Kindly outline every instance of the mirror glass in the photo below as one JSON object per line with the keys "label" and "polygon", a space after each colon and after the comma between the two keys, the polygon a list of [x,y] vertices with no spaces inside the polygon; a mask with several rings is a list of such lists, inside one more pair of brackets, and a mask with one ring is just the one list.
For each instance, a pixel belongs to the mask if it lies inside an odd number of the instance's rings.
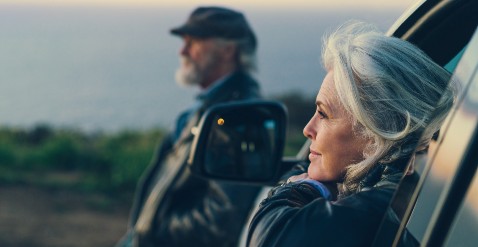
{"label": "mirror glass", "polygon": [[214,114],[208,123],[210,131],[207,139],[204,157],[204,172],[209,175],[215,177],[246,180],[267,180],[274,176],[277,169],[274,169],[275,158],[274,152],[278,152],[278,138],[280,138],[280,131],[277,116],[268,107],[256,107],[254,108],[237,108]]}

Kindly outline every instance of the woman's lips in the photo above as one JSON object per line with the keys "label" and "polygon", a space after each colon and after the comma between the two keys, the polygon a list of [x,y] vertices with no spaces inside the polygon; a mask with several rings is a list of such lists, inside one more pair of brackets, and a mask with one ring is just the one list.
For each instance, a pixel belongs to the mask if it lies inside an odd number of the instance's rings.
{"label": "woman's lips", "polygon": [[310,150],[309,159],[310,160],[311,160],[315,159],[319,156],[321,155],[319,153],[312,150]]}

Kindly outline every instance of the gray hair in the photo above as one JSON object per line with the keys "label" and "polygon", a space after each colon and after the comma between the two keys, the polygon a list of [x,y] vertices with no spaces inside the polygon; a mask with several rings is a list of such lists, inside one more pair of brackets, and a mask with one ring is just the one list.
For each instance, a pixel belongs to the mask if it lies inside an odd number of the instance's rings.
{"label": "gray hair", "polygon": [[233,39],[215,38],[218,45],[234,44],[237,49],[237,64],[239,68],[249,73],[257,71],[256,45],[252,44],[249,38],[241,39]]}
{"label": "gray hair", "polygon": [[439,129],[454,101],[455,93],[452,87],[447,87],[451,74],[435,63],[420,49],[408,42],[394,37],[389,37],[377,31],[376,27],[360,22],[348,22],[328,37],[324,43],[322,59],[326,70],[333,70],[333,76],[339,100],[345,109],[353,116],[354,133],[370,140],[370,144],[364,150],[364,160],[358,163],[350,164],[347,168],[344,181],[340,189],[342,194],[354,193],[359,187],[359,183],[371,168],[380,163],[385,164],[414,154],[417,146],[427,146],[433,135]]}

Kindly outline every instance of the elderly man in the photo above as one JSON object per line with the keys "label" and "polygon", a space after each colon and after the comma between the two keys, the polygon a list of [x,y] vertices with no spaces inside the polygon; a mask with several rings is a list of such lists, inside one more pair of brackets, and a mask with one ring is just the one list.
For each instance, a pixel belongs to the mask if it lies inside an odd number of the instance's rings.
{"label": "elderly man", "polygon": [[197,96],[198,103],[189,110],[179,115],[175,129],[164,140],[151,164],[143,176],[137,189],[127,233],[117,246],[236,246],[242,228],[258,190],[256,187],[205,180],[191,175],[186,164],[193,136],[191,130],[196,124],[204,111],[213,105],[230,101],[256,99],[260,98],[259,84],[249,75],[255,68],[255,52],[257,44],[256,38],[244,15],[234,10],[218,7],[200,7],[193,11],[185,24],[171,30],[172,35],[180,36],[185,43],[180,51],[181,64],[176,74],[178,84],[201,87],[201,93]]}

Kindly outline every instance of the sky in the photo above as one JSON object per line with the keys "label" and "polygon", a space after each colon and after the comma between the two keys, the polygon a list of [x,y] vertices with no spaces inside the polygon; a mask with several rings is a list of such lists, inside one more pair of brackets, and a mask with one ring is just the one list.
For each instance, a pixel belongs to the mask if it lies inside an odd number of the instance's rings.
{"label": "sky", "polygon": [[267,1],[249,0],[206,0],[208,1],[200,0],[0,0],[0,4],[33,5],[94,5],[115,6],[119,6],[123,5],[128,6],[181,6],[204,5],[217,5],[224,4],[236,6],[261,7],[266,7],[270,6],[279,7],[323,7],[335,7],[348,6],[369,7],[373,8],[378,6],[383,7],[401,7],[410,5],[415,0],[400,0],[396,1],[382,0],[302,0],[271,0]]}
{"label": "sky", "polygon": [[[177,54],[181,46],[180,39],[169,34],[169,29],[183,23],[192,9],[200,5],[221,5],[244,11],[252,24],[260,41],[258,53],[259,72],[257,76],[262,85],[265,96],[278,95],[295,90],[314,97],[324,72],[320,64],[320,43],[324,33],[349,19],[357,19],[369,21],[378,25],[385,31],[414,0],[327,0],[220,0],[209,1],[173,0],[0,0],[0,29],[3,35],[0,41],[0,82],[0,125],[21,126],[32,126],[37,123],[48,123],[58,126],[77,126],[84,130],[135,128],[148,128],[152,126],[170,126],[178,113],[193,104],[197,91],[178,87],[173,81],[178,62]],[[361,2],[360,6],[354,7],[355,2]],[[332,3],[343,5],[332,6]]]}

